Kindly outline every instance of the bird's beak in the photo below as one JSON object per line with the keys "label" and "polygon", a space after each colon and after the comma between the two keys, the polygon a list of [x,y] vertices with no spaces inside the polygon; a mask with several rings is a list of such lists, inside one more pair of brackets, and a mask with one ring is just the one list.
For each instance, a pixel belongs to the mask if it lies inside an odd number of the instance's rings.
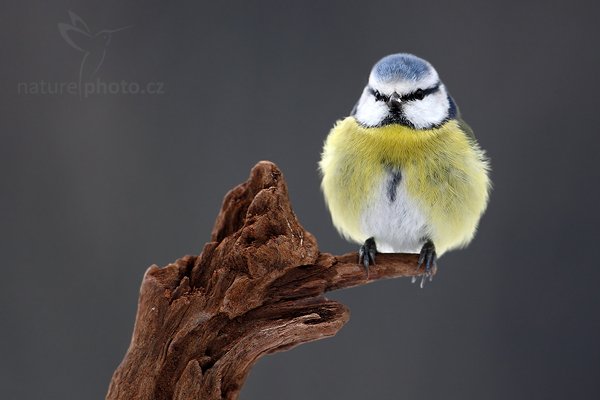
{"label": "bird's beak", "polygon": [[107,30],[108,33],[113,33],[127,29],[131,28],[132,27],[134,26],[132,25],[124,27],[111,30]]}
{"label": "bird's beak", "polygon": [[392,110],[399,110],[401,106],[401,97],[395,92],[391,94],[387,103],[388,107]]}

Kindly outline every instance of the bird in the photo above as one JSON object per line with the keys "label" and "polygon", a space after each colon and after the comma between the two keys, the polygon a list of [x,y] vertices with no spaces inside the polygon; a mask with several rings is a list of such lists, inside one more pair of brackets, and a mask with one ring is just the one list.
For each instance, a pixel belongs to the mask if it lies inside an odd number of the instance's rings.
{"label": "bird", "polygon": [[488,203],[491,188],[489,159],[478,143],[471,128],[462,120],[458,107],[434,68],[428,61],[408,53],[387,55],[375,63],[370,72],[367,83],[349,116],[337,121],[326,138],[320,160],[321,186],[334,226],[343,237],[360,244],[358,261],[368,272],[378,253],[418,253],[418,268],[424,267],[420,287],[424,285],[427,277],[431,281],[439,259],[446,251],[464,247],[471,242]]}
{"label": "bird", "polygon": [[72,11],[68,11],[70,19],[70,23],[59,23],[58,26],[59,31],[64,40],[72,47],[83,54],[79,70],[79,88],[84,79],[93,77],[100,69],[105,59],[107,50],[111,42],[114,33],[131,28],[131,26],[127,26],[115,29],[106,29],[95,32],[92,32],[84,20]]}

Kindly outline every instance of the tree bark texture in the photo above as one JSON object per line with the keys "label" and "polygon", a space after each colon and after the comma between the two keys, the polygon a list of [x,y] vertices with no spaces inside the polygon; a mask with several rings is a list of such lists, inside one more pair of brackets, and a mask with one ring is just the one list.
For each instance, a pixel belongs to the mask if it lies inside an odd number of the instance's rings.
{"label": "tree bark texture", "polygon": [[368,277],[355,252],[339,256],[319,252],[315,238],[300,225],[290,205],[286,184],[280,170],[271,162],[260,162],[252,170],[248,181],[234,188],[226,195],[212,231],[211,241],[205,245],[200,256],[186,256],[163,268],[152,266],[145,273],[140,291],[137,315],[130,345],[124,358],[113,375],[107,396],[108,400],[219,399],[236,399],[253,364],[263,355],[289,349],[300,344],[335,335],[349,319],[349,311],[344,305],[324,298],[324,292],[365,284],[379,279],[422,275],[423,269],[417,270],[417,254],[377,254],[377,264],[371,267]]}

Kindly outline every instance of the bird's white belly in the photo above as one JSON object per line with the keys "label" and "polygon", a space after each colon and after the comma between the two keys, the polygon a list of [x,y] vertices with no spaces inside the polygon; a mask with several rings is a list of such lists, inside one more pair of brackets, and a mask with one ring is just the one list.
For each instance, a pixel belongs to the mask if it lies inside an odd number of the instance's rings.
{"label": "bird's white belly", "polygon": [[[429,236],[429,232],[425,217],[416,201],[408,195],[403,179],[396,185],[391,186],[392,174],[387,174],[380,184],[374,188],[375,194],[371,201],[365,208],[361,216],[361,229],[366,237],[374,237],[379,252],[398,252],[419,253],[422,246]],[[395,189],[394,195],[389,192]]]}

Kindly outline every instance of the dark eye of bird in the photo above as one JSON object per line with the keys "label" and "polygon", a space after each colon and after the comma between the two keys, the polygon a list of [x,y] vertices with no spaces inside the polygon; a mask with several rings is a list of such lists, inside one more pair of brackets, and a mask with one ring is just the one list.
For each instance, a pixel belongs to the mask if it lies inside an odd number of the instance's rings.
{"label": "dark eye of bird", "polygon": [[380,93],[379,91],[375,90],[374,89],[373,94],[374,96],[376,101],[382,101],[386,102],[388,101],[388,97]]}
{"label": "dark eye of bird", "polygon": [[422,100],[424,98],[425,94],[423,90],[422,89],[418,89],[418,90],[414,92],[414,98],[418,100]]}

